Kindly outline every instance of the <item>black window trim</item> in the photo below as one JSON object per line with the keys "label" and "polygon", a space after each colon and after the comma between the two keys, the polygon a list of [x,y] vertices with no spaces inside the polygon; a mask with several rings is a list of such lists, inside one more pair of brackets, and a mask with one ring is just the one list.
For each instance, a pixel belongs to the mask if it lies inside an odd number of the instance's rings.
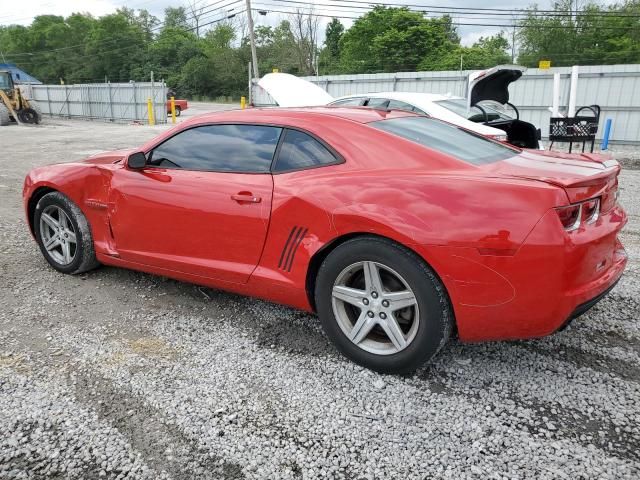
{"label": "black window trim", "polygon": [[[262,175],[267,174],[276,175],[317,168],[321,168],[345,163],[345,160],[333,147],[313,133],[302,128],[289,126],[275,123],[265,123],[245,122],[239,121],[237,122],[210,122],[193,125],[175,132],[174,134],[149,148],[145,153],[148,161],[151,153],[161,145],[178,135],[191,129],[208,126],[242,125],[272,127],[281,129],[280,135],[270,165],[269,170],[263,171],[238,171],[207,169],[189,169],[178,167],[163,167],[152,165],[148,165],[143,168],[154,169],[203,172],[220,173]],[[317,141],[329,151],[335,157],[335,162],[292,169],[276,172],[275,168],[282,144],[286,135],[286,130],[295,130],[307,134]]]}
{"label": "black window trim", "polygon": [[169,137],[151,147],[148,151],[144,152],[147,157],[147,162],[151,158],[153,151],[168,141],[180,134],[196,128],[211,126],[236,126],[240,125],[272,127],[281,129],[277,144],[268,170],[249,170],[245,171],[210,169],[200,169],[188,168],[165,166],[147,165],[144,168],[154,169],[199,172],[238,174],[263,175],[271,173],[271,169],[277,150],[286,127],[280,125],[268,124],[263,124],[251,122],[208,122],[187,127],[176,132]]}
{"label": "black window trim", "polygon": [[[301,128],[293,127],[283,127],[283,131],[281,135],[280,140],[275,152],[274,159],[271,170],[272,175],[277,175],[306,170],[328,167],[345,163],[344,158],[332,147],[326,142],[314,134]],[[326,148],[334,158],[333,162],[294,168],[280,171],[276,171],[277,163],[279,158],[281,146],[284,141],[289,130],[297,131],[306,134]]]}

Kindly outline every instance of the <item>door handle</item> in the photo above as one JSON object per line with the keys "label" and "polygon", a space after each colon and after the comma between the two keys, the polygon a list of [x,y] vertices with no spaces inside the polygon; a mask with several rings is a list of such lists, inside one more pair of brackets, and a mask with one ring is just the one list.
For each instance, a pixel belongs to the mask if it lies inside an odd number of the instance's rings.
{"label": "door handle", "polygon": [[231,198],[235,201],[239,203],[261,203],[261,197],[254,195],[249,192],[239,192],[241,193],[231,195]]}

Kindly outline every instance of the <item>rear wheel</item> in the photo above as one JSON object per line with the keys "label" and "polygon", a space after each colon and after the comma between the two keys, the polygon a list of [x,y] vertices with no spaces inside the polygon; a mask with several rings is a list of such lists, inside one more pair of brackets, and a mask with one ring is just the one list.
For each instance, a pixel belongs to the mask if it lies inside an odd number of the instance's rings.
{"label": "rear wheel", "polygon": [[10,113],[8,109],[4,104],[0,103],[0,126],[6,126],[10,124]]}
{"label": "rear wheel", "polygon": [[51,266],[62,273],[73,274],[81,273],[94,268],[99,265],[96,259],[91,232],[87,220],[78,207],[67,197],[59,192],[53,192],[45,195],[39,200],[34,213],[34,231],[36,239],[45,258]]}
{"label": "rear wheel", "polygon": [[43,115],[42,114],[42,110],[39,104],[33,100],[29,100],[29,104],[32,110],[36,112],[37,118],[37,122],[38,124],[42,122]]}
{"label": "rear wheel", "polygon": [[175,113],[178,118],[181,114],[181,108],[180,106],[176,106],[175,109]]}
{"label": "rear wheel", "polygon": [[27,124],[38,124],[39,120],[38,113],[34,109],[30,108],[26,108],[16,112],[21,122]]}
{"label": "rear wheel", "polygon": [[316,284],[316,305],[324,330],[342,353],[357,363],[382,373],[404,373],[414,370],[432,358],[448,340],[453,322],[450,305],[443,286],[435,274],[417,255],[394,242],[376,237],[364,237],[348,241],[336,248],[324,261],[319,271]]}

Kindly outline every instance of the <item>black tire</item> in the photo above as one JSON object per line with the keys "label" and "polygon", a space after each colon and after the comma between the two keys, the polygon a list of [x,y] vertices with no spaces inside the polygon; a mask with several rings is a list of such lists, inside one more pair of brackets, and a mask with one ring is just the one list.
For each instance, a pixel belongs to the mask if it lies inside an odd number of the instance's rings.
{"label": "black tire", "polygon": [[33,100],[29,100],[29,104],[31,108],[32,109],[36,112],[37,116],[37,122],[38,124],[42,122],[43,117],[42,110],[39,104]]}
{"label": "black tire", "polygon": [[175,110],[176,117],[180,117],[181,115],[181,107],[176,105]]}
{"label": "black tire", "polygon": [[[45,258],[52,267],[60,272],[67,274],[79,274],[95,268],[99,265],[95,255],[95,250],[90,227],[86,218],[79,208],[66,196],[59,192],[53,192],[45,195],[39,200],[35,209],[33,221],[35,236],[42,253]],[[69,264],[63,264],[59,262],[48,252],[43,243],[43,236],[41,231],[40,222],[43,213],[49,206],[54,206],[63,210],[71,222],[76,236],[76,244],[73,259]]]}
{"label": "black tire", "polygon": [[9,125],[11,120],[11,116],[9,111],[7,107],[0,101],[0,126],[5,126]]}
{"label": "black tire", "polygon": [[18,117],[22,123],[27,124],[39,124],[39,118],[38,114],[34,109],[30,108],[26,108],[18,111],[17,113]]}
{"label": "black tire", "polygon": [[[329,337],[343,354],[355,362],[367,368],[383,373],[398,374],[412,372],[433,358],[449,339],[454,321],[449,299],[444,287],[432,269],[415,253],[388,239],[368,236],[350,240],[342,244],[329,254],[320,267],[317,277],[315,295],[317,311],[324,330]],[[391,354],[375,354],[365,350],[351,341],[339,325],[333,309],[332,296],[333,287],[340,274],[348,267],[362,261],[375,262],[391,268],[400,275],[414,293],[420,314],[416,333],[411,343],[402,350]]]}

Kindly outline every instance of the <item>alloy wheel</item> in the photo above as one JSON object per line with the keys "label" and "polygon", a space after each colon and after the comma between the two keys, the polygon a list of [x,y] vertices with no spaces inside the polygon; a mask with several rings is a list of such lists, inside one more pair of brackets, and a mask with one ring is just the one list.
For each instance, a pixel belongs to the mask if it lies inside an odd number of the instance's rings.
{"label": "alloy wheel", "polygon": [[332,289],[332,304],[334,315],[342,331],[350,341],[367,352],[379,355],[389,355],[397,353],[408,347],[416,336],[420,319],[419,309],[416,296],[404,278],[388,266],[372,261],[363,261],[348,266],[337,277]]}
{"label": "alloy wheel", "polygon": [[56,262],[61,265],[68,265],[72,263],[75,257],[77,250],[77,239],[74,227],[69,217],[63,209],[55,205],[49,205],[43,211],[40,217],[40,235],[42,244],[50,257]]}

